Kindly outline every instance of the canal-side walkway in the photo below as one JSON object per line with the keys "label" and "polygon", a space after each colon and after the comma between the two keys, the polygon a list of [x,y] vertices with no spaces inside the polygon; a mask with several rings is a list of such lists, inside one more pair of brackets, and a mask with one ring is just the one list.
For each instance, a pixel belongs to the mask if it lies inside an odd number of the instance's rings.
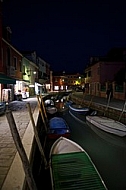
{"label": "canal-side walkway", "polygon": [[[22,166],[21,160],[17,152],[16,147],[13,140],[8,122],[5,114],[0,116],[0,189],[5,190],[9,190],[22,189],[23,182],[24,178],[24,172]],[[33,139],[34,135],[33,128],[30,121],[30,118],[27,106],[28,101],[30,103],[34,118],[37,119],[38,115],[37,99],[36,97],[34,98],[29,98],[25,100],[21,101],[15,101],[11,102],[8,106],[8,109],[11,110],[19,133],[20,137],[21,138],[26,151],[28,157],[29,157]],[[17,181],[20,177],[21,181]]]}
{"label": "canal-side walkway", "polygon": [[[74,93],[73,94],[73,95],[81,99],[82,103],[84,101],[89,101],[89,102],[91,101],[97,104],[107,106],[108,102],[107,98],[95,96],[87,95],[89,94],[83,95],[83,93],[81,92],[76,92]],[[109,108],[112,108],[118,110],[122,111],[121,110],[123,109],[125,102],[124,100],[116,99],[112,98],[109,103]],[[126,106],[124,111],[125,113],[126,111]]]}

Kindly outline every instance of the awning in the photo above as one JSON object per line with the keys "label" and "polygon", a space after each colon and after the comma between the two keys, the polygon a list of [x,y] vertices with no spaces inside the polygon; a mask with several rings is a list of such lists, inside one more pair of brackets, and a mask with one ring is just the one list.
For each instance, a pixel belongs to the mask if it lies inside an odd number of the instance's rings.
{"label": "awning", "polygon": [[5,74],[0,73],[0,83],[3,84],[16,84],[16,79],[14,79],[5,75]]}

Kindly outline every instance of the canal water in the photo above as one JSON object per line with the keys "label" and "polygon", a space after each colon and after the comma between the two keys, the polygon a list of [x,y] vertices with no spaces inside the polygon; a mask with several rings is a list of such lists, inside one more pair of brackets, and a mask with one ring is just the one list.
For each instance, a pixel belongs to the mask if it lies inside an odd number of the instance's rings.
{"label": "canal water", "polygon": [[71,132],[71,134],[70,139],[76,142],[84,148],[87,152],[91,158],[93,162],[97,168],[108,189],[109,190],[126,190],[126,137],[119,137],[115,135],[104,132],[104,131],[92,126],[87,125],[87,123],[83,120],[79,119],[79,120],[71,115],[67,110],[62,116],[66,121],[70,128]]}
{"label": "canal water", "polygon": [[[59,116],[63,117],[66,121],[70,128],[71,132],[70,139],[76,142],[84,148],[89,155],[98,170],[108,189],[109,190],[126,190],[126,137],[121,137],[105,132],[104,131],[92,126],[87,125],[86,121],[85,120],[85,116],[79,115],[73,115],[69,113],[69,110],[65,110],[60,113]],[[34,177],[37,184],[38,190],[41,189],[47,189],[51,190],[51,184],[49,168],[45,170],[44,164],[40,163],[42,159],[41,158],[40,152],[38,149],[35,157],[34,164]],[[61,105],[61,109],[62,111],[62,107]],[[40,138],[43,139],[43,137]]]}

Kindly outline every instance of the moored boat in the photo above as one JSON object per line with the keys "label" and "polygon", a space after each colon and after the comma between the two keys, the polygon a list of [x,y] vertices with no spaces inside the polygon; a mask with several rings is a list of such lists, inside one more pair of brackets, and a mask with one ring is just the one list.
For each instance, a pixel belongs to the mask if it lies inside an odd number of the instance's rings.
{"label": "moored boat", "polygon": [[45,107],[50,106],[54,106],[55,104],[53,100],[51,99],[47,99],[44,101],[44,105]]}
{"label": "moored boat", "polygon": [[86,121],[88,125],[88,123],[93,125],[94,125],[94,126],[99,128],[105,131],[119,136],[122,137],[126,136],[126,125],[120,122],[110,118],[103,116],[92,116],[88,115],[87,117],[86,115]]}
{"label": "moored boat", "polygon": [[47,106],[46,109],[47,114],[52,115],[56,114],[58,110],[57,109],[55,106]]}
{"label": "moored boat", "polygon": [[91,159],[87,153],[80,145],[73,141],[69,139],[64,137],[59,137],[53,144],[50,151],[50,171],[52,187],[53,190],[57,190],[62,189],[66,190],[67,189],[71,190],[76,189],[80,190],[81,189],[88,189],[92,190],[96,189],[99,190],[106,190],[107,188],[101,177],[101,176],[98,171]]}
{"label": "moored boat", "polygon": [[70,134],[70,130],[69,127],[66,122],[62,117],[55,117],[57,116],[54,117],[49,120],[49,126],[48,130],[47,135],[49,139],[56,139],[60,137],[61,136],[63,136],[69,138]]}
{"label": "moored boat", "polygon": [[6,103],[4,102],[0,102],[0,115],[4,114],[6,110]]}
{"label": "moored boat", "polygon": [[119,136],[112,134],[100,129],[89,123],[88,124],[90,127],[94,132],[98,136],[103,140],[109,144],[111,144],[113,147],[113,145],[117,147],[124,148],[126,149],[126,147],[125,138],[120,138]]}
{"label": "moored boat", "polygon": [[70,104],[69,107],[70,110],[81,114],[88,114],[86,113],[90,111],[90,108],[88,107],[84,107],[78,104]]}

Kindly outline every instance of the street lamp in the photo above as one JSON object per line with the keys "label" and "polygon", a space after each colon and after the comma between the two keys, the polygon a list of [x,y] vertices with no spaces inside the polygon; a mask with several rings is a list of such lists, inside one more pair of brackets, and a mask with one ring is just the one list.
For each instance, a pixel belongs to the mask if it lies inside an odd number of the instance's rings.
{"label": "street lamp", "polygon": [[28,69],[27,70],[27,75],[30,76],[32,72],[35,76],[37,73],[35,70]]}
{"label": "street lamp", "polygon": [[34,76],[37,72],[35,71],[33,71]]}

